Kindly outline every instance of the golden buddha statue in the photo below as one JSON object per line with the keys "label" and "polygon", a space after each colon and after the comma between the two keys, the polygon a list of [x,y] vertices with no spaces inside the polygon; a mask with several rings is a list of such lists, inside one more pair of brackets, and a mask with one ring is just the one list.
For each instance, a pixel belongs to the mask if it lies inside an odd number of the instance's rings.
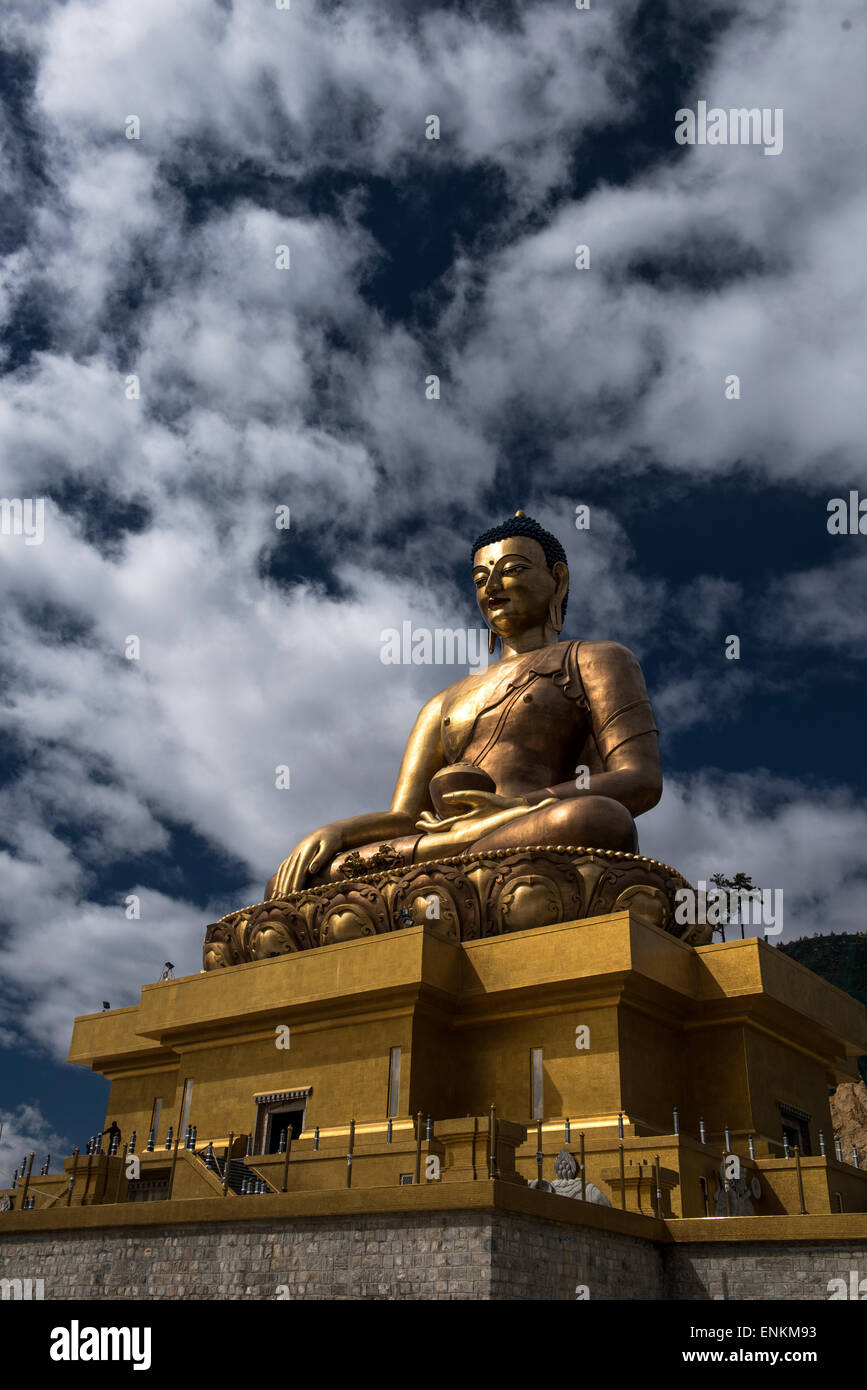
{"label": "golden buddha statue", "polygon": [[419,864],[459,854],[533,845],[576,846],[633,853],[638,849],[634,818],[659,802],[662,785],[657,732],[643,676],[636,658],[618,642],[559,641],[567,604],[569,575],[563,546],[533,519],[521,513],[481,535],[472,548],[472,570],[479,608],[490,631],[490,652],[499,638],[501,656],[484,670],[469,674],[428,701],[419,714],[406,745],[390,809],[341,820],[315,830],[298,843],[268,883],[264,897],[271,899],[338,878],[349,855],[356,870],[388,848],[393,864]]}

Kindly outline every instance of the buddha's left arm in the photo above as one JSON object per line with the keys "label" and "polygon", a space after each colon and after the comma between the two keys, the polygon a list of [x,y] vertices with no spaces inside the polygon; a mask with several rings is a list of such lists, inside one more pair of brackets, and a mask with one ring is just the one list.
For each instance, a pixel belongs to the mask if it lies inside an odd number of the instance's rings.
{"label": "buddha's left arm", "polygon": [[561,800],[590,795],[608,796],[624,805],[635,816],[652,808],[661,799],[662,777],[657,734],[651,705],[639,663],[627,648],[612,642],[576,643],[568,664],[569,682],[563,691],[567,696],[586,702],[601,769],[579,777],[576,767],[576,779],[541,789],[526,798],[532,805],[552,795]]}
{"label": "buddha's left arm", "polygon": [[612,754],[604,771],[590,774],[582,780],[588,784],[577,786],[574,780],[544,788],[525,797],[528,804],[533,806],[552,796],[561,800],[591,795],[610,797],[625,806],[633,816],[639,815],[655,806],[661,797],[662,780],[657,733],[647,733],[635,737]]}

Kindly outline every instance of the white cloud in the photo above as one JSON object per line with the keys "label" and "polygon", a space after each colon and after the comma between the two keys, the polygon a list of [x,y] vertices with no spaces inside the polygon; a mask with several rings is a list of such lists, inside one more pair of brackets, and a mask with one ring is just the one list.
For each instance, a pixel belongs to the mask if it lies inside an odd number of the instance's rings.
{"label": "white cloud", "polygon": [[[97,873],[137,854],[166,854],[170,823],[193,826],[224,857],[241,861],[249,901],[297,839],[320,822],[387,805],[405,738],[421,701],[457,673],[380,664],[379,633],[404,621],[451,628],[478,619],[450,578],[477,530],[523,506],[564,538],[572,573],[570,617],[587,637],[614,637],[644,653],[667,604],[689,632],[711,636],[740,592],[708,573],[687,598],[639,574],[620,519],[597,508],[588,533],[574,531],[574,507],[593,468],[637,487],[654,457],[693,480],[751,466],[756,477],[840,489],[861,466],[864,157],[853,145],[860,31],[839,34],[814,7],[793,4],[757,37],[747,17],[724,30],[702,82],[710,100],[786,107],[786,148],[777,160],[752,149],[691,150],[617,188],[601,184],[580,201],[556,205],[580,135],[641,116],[636,73],[624,70],[620,30],[634,7],[569,13],[560,3],[534,6],[510,29],[435,11],[406,24],[375,5],[319,8],[69,0],[65,6],[15,5],[5,27],[41,57],[32,117],[47,175],[26,187],[30,237],[5,262],[0,309],[50,323],[49,342],[0,386],[0,491],[20,498],[55,490],[42,547],[0,538],[8,677],[1,718],[25,751],[24,774],[2,793],[7,932],[2,965],[12,1001],[4,1026],[64,1055],[73,1012],[134,999],[165,958],[194,971],[204,922],[232,906],[214,893],[206,908],[135,883],[105,904]],[[698,775],[669,785],[662,805],[641,823],[643,844],[690,873],[741,869],[788,890],[809,931],[808,847],[817,834],[830,842],[813,892],[829,896],[822,923],[857,923],[863,815],[840,791],[815,795],[770,777],[776,801],[766,816],[755,780]],[[385,257],[359,216],[370,187],[352,187],[330,208],[311,212],[303,180],[385,176],[426,159],[459,171],[485,160],[509,191],[504,219],[473,249],[460,245],[446,284],[454,302],[432,329],[393,322],[370,301],[369,277]],[[767,604],[800,616],[806,638],[857,649],[855,610],[838,606],[858,563],[782,578]],[[694,669],[678,669],[654,698],[672,730],[733,713],[752,687],[743,674],[707,689]],[[283,551],[316,542],[340,585],[340,598],[312,580],[285,593],[259,577],[278,502],[293,509]],[[510,424],[540,439],[534,494],[488,504]],[[640,278],[636,263],[740,261],[745,275],[710,292]],[[104,542],[96,525],[112,507],[137,501],[147,512],[142,530]],[[214,206],[185,205],[176,171],[215,197]],[[142,923],[123,918],[123,893],[142,893]],[[439,146],[424,140],[424,118],[434,111],[444,124]],[[743,399],[726,403],[721,378],[740,372]],[[592,270],[572,268],[576,243],[591,244]],[[424,377],[442,375],[442,400],[424,400]],[[141,115],[142,141],[125,141],[123,119]],[[124,398],[126,373],[141,375],[142,401]],[[274,789],[278,763],[291,765],[292,791]],[[276,245],[291,245],[292,270],[274,268]],[[127,635],[141,637],[141,661],[123,659]],[[216,196],[242,182],[244,197]]]}
{"label": "white cloud", "polygon": [[837,537],[834,544],[839,548],[836,561],[824,567],[817,567],[779,578],[770,586],[762,616],[765,632],[794,645],[810,644],[814,647],[831,649],[863,659],[867,653],[867,626],[864,621],[867,610],[867,556],[863,552],[864,540],[860,536],[851,538]]}
{"label": "white cloud", "polygon": [[0,1124],[2,1131],[0,1138],[0,1187],[7,1187],[11,1183],[13,1171],[21,1169],[22,1159],[27,1164],[31,1150],[35,1155],[31,1172],[37,1176],[46,1156],[50,1153],[55,1157],[68,1153],[71,1146],[68,1136],[58,1134],[36,1104],[25,1103],[18,1106],[14,1111],[0,1110]]}
{"label": "white cloud", "polygon": [[[702,96],[712,104],[785,107],[784,153],[768,159],[757,147],[691,147],[622,187],[599,186],[580,201],[563,205],[543,227],[511,243],[488,261],[484,298],[474,308],[477,330],[454,354],[451,370],[490,428],[503,411],[529,409],[558,449],[554,482],[562,482],[576,467],[639,472],[652,458],[695,479],[750,469],[760,479],[816,484],[819,478],[856,481],[862,470],[861,378],[867,273],[857,231],[865,217],[867,161],[857,140],[864,31],[842,31],[813,5],[795,4],[774,11],[759,43],[749,18],[728,28],[696,93],[684,92],[686,106]],[[665,271],[693,264],[703,273],[693,289],[673,281]],[[479,272],[466,260],[454,272],[458,287],[453,328],[464,309],[462,280]],[[741,377],[741,399],[725,399],[724,379],[733,372]],[[575,246],[590,245],[590,269],[574,268]],[[634,273],[642,261],[656,268],[656,280]],[[715,291],[706,287],[720,269],[729,272]]]}
{"label": "white cloud", "polygon": [[192,0],[180,11],[172,0],[157,0],[133,10],[121,0],[91,4],[70,0],[39,33],[44,52],[39,81],[40,106],[47,120],[79,141],[112,139],[129,112],[141,116],[142,140],[163,153],[192,132],[221,149],[294,173],[305,165],[313,135],[317,152],[343,164],[363,164],[381,171],[394,169],[395,160],[424,151],[425,117],[439,114],[448,150],[462,160],[501,158],[539,189],[561,177],[568,153],[564,128],[619,114],[627,83],[613,81],[620,57],[617,27],[636,7],[622,4],[617,18],[602,10],[579,14],[550,3],[528,7],[519,27],[493,27],[468,16],[437,10],[415,17],[369,2],[325,10],[301,4],[280,12],[269,0],[221,10],[207,0]]}
{"label": "white cloud", "polygon": [[690,777],[668,778],[660,804],[638,821],[642,851],[677,867],[693,884],[718,872],[730,876],[743,871],[762,889],[783,889],[784,931],[775,941],[786,941],[817,932],[861,930],[863,916],[860,907],[867,879],[867,810],[844,790],[819,787],[812,790],[761,769],[738,775],[702,771]]}

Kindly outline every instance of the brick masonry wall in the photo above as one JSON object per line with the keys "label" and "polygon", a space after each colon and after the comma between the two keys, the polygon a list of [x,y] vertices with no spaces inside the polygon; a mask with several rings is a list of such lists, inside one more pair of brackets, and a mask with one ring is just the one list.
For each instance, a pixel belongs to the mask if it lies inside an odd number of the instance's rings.
{"label": "brick masonry wall", "polygon": [[575,1299],[577,1284],[587,1284],[591,1298],[662,1298],[663,1266],[655,1246],[645,1241],[508,1214],[447,1214],[305,1219],[284,1223],[246,1222],[152,1228],[145,1233],[106,1229],[68,1233],[11,1234],[0,1239],[0,1278],[43,1278],[46,1299],[175,1299],[274,1299],[281,1284],[293,1299]]}
{"label": "brick masonry wall", "polygon": [[195,1299],[208,1300],[275,1299],[283,1285],[292,1299],[575,1300],[577,1286],[586,1285],[590,1300],[828,1299],[828,1280],[846,1278],[853,1267],[867,1278],[867,1242],[657,1245],[649,1241],[515,1214],[457,1213],[308,1218],[285,1222],[246,1222],[155,1227],[141,1233],[118,1228],[75,1232],[11,1233],[0,1238],[0,1278],[44,1279],[45,1299]]}
{"label": "brick masonry wall", "polygon": [[817,1242],[756,1242],[684,1244],[666,1247],[664,1256],[666,1297],[676,1301],[707,1300],[827,1300],[829,1280],[844,1279],[849,1286],[851,1270],[859,1271],[859,1278],[867,1278],[867,1241]]}
{"label": "brick masonry wall", "polygon": [[505,1213],[491,1217],[492,1278],[490,1298],[497,1299],[575,1300],[578,1286],[585,1288],[590,1299],[658,1300],[664,1297],[664,1269],[659,1246],[647,1240]]}

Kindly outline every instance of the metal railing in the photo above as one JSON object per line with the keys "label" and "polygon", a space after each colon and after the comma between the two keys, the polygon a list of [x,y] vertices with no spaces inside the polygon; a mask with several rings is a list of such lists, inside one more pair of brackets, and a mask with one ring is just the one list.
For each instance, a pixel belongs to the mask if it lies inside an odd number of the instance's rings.
{"label": "metal railing", "polygon": [[[115,1125],[88,1138],[84,1152],[75,1148],[65,1190],[51,1194],[32,1186],[35,1150],[26,1155],[12,1177],[11,1192],[20,1190],[19,1210],[46,1209],[65,1198],[68,1207],[79,1188],[81,1205],[112,1203],[133,1200],[141,1173],[141,1158],[136,1156],[137,1130],[132,1130],[125,1145],[122,1131]],[[171,1200],[181,1146],[215,1175],[224,1196],[265,1195],[288,1192],[294,1133],[289,1125],[281,1131],[276,1152],[258,1158],[283,1157],[280,1179],[266,1177],[253,1163],[253,1133],[230,1134],[222,1158],[214,1154],[214,1141],[199,1146],[196,1125],[187,1124],[182,1143],[179,1129],[169,1124],[162,1148],[172,1155],[164,1199]],[[633,1168],[634,1157],[627,1158],[623,1112],[617,1116],[617,1142],[595,1151],[598,1157],[614,1148],[618,1167],[619,1209],[626,1210],[627,1179],[643,1182],[641,1169],[650,1167],[651,1205],[654,1214],[662,1217],[666,1203],[660,1155],[655,1152],[650,1163],[642,1146],[637,1178],[626,1170]],[[730,1128],[724,1125],[718,1187],[712,1212],[707,1174],[699,1178],[705,1216],[720,1215],[721,1198],[727,1216],[733,1215],[735,1186],[744,1170],[733,1144]],[[771,1150],[782,1149],[782,1161],[794,1165],[800,1214],[808,1214],[801,1149],[784,1130],[779,1142],[764,1137],[770,1159],[781,1157]],[[544,1177],[544,1131],[562,1127],[564,1148],[573,1144],[573,1121],[567,1116],[564,1121],[548,1122],[536,1119],[535,1190],[557,1191]],[[418,1111],[412,1123],[415,1151],[414,1173],[401,1176],[401,1183],[421,1184],[423,1147],[430,1153],[435,1127],[432,1115]],[[493,1182],[500,1177],[500,1121],[495,1103],[488,1112],[486,1151],[487,1178]],[[586,1132],[577,1132],[578,1157],[572,1156],[581,1200],[587,1200]],[[355,1117],[349,1119],[345,1187],[352,1187],[357,1131]],[[860,1169],[859,1152],[853,1143],[851,1164],[844,1160],[841,1138],[832,1136],[837,1164]],[[388,1148],[394,1143],[394,1120],[392,1116],[380,1126]],[[679,1145],[683,1140],[679,1107],[673,1107],[673,1137]],[[157,1135],[151,1128],[141,1156],[157,1153]],[[755,1134],[746,1137],[750,1166],[757,1164]],[[698,1116],[698,1143],[709,1146],[704,1116]],[[829,1162],[824,1131],[818,1131],[819,1157]],[[314,1127],[312,1153],[321,1154],[319,1126]],[[41,1166],[38,1177],[50,1177],[50,1153]],[[234,1156],[235,1142],[247,1144],[244,1158]],[[832,1195],[840,1211],[844,1211],[842,1193],[836,1189]],[[129,1170],[133,1158],[136,1162],[134,1173]],[[45,1204],[37,1209],[36,1198]]]}

